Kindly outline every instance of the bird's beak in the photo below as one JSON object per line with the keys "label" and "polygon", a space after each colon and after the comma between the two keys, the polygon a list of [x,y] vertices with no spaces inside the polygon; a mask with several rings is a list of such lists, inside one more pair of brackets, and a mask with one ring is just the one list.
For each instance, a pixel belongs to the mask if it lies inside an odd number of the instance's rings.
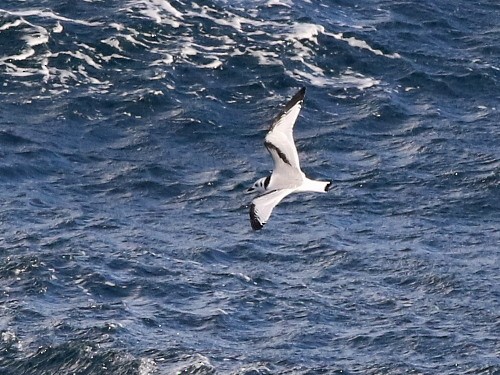
{"label": "bird's beak", "polygon": [[253,187],[251,187],[247,189],[246,192],[249,193],[255,190]]}

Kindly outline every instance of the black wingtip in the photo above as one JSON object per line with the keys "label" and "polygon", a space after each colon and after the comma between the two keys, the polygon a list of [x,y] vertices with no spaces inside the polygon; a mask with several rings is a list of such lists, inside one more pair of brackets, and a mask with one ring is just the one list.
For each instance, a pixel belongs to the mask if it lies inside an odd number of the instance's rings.
{"label": "black wingtip", "polygon": [[328,192],[333,186],[333,181],[330,181],[330,183],[329,181],[325,187],[325,192]]}
{"label": "black wingtip", "polygon": [[253,221],[253,220],[251,221],[252,229],[256,231],[262,229],[263,227],[263,225],[259,222],[257,220]]}
{"label": "black wingtip", "polygon": [[262,229],[265,223],[261,223],[258,218],[255,211],[255,204],[251,204],[249,212],[251,226],[253,230],[258,230]]}
{"label": "black wingtip", "polygon": [[302,87],[290,100],[287,104],[284,110],[284,112],[287,112],[289,110],[299,102],[303,100],[305,95],[306,89],[305,87]]}
{"label": "black wingtip", "polygon": [[298,103],[301,105],[304,99],[306,88],[302,87],[287,103],[282,111],[275,117],[273,121],[270,129],[272,130],[276,123]]}

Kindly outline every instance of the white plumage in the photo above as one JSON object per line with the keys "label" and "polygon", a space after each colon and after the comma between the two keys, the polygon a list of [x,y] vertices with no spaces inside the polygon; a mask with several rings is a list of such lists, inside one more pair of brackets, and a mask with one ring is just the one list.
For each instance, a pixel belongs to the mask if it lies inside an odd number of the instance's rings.
{"label": "white plumage", "polygon": [[299,158],[293,137],[293,127],[297,119],[302,106],[306,88],[301,88],[286,105],[284,109],[273,122],[265,138],[264,144],[274,160],[274,168],[271,175],[258,180],[248,191],[254,191],[263,192],[263,194],[254,199],[250,206],[250,220],[253,230],[261,229],[267,222],[275,206],[284,198],[291,193],[308,191],[315,192],[327,192],[331,186],[331,181],[317,181],[307,178],[300,168]]}

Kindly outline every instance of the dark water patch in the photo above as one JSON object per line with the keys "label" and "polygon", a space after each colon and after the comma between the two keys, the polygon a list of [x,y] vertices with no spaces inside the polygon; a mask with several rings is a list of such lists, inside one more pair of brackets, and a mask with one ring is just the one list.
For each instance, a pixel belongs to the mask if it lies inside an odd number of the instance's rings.
{"label": "dark water patch", "polygon": [[31,140],[21,136],[12,131],[9,131],[5,130],[0,132],[0,142],[4,147],[13,146],[18,146],[16,147],[30,145],[34,144]]}
{"label": "dark water patch", "polygon": [[125,353],[114,350],[101,349],[96,345],[90,342],[72,342],[64,344],[42,348],[25,359],[21,360],[12,360],[2,364],[5,373],[42,373],[63,374],[76,371],[82,374],[91,374],[103,371],[111,371],[117,374],[137,374],[140,364],[140,362],[131,358]]}

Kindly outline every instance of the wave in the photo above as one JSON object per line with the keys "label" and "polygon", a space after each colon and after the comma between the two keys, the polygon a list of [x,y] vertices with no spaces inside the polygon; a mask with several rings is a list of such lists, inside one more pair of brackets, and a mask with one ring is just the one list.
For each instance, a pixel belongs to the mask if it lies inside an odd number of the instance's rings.
{"label": "wave", "polygon": [[[244,68],[235,64],[235,58],[244,57],[247,66],[252,60],[258,67],[275,66],[283,74],[313,86],[341,85],[362,90],[380,84],[379,79],[369,77],[346,68],[346,73],[338,75],[330,65],[317,60],[317,56],[331,53],[332,43],[338,42],[345,43],[351,48],[364,50],[382,58],[400,58],[397,53],[387,54],[354,36],[347,36],[336,30],[327,30],[331,26],[305,22],[289,22],[287,17],[293,10],[288,2],[270,1],[261,3],[250,12],[236,6],[202,5],[193,2],[189,5],[156,0],[130,0],[124,7],[107,10],[115,13],[111,21],[104,15],[90,15],[85,19],[42,9],[8,10],[0,8],[1,26],[0,41],[7,46],[4,55],[0,57],[0,68],[12,83],[20,82],[24,85],[46,90],[51,94],[64,94],[77,84],[93,87],[95,92],[108,93],[111,87],[117,85],[116,76],[123,72],[128,75],[143,71],[153,71],[149,79],[159,79],[162,75],[161,70],[173,71],[184,66],[204,70],[232,70]],[[273,17],[274,8],[281,17]]]}

